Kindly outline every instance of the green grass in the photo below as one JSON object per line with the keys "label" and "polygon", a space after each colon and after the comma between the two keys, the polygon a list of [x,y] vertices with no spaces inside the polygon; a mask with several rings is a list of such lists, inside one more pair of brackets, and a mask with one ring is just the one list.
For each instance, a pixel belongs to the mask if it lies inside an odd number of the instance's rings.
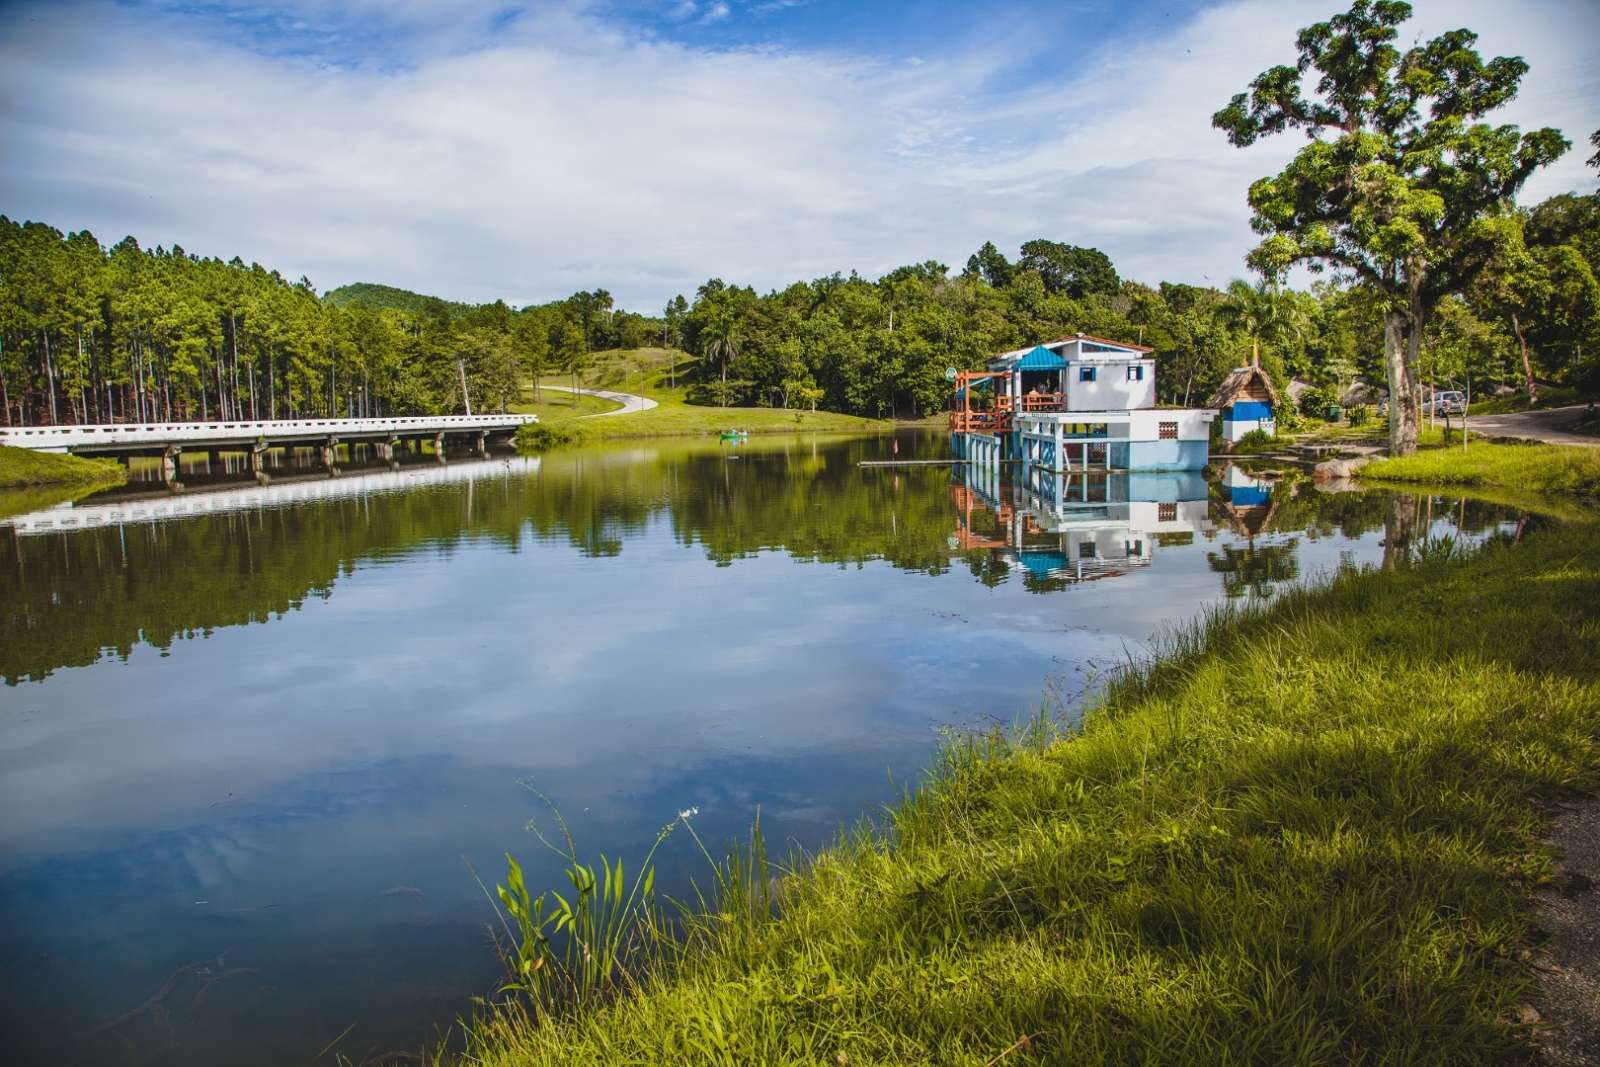
{"label": "green grass", "polygon": [[1359,426],[1346,423],[1327,423],[1319,422],[1306,429],[1279,435],[1291,439],[1295,442],[1314,443],[1327,442],[1383,444],[1387,439],[1387,427],[1385,421],[1374,417]]}
{"label": "green grass", "polygon": [[656,399],[684,399],[688,384],[693,381],[698,363],[691,355],[680,350],[655,347],[637,349],[619,349],[596,352],[580,377],[580,385],[646,395]]}
{"label": "green grass", "polygon": [[1463,447],[1452,445],[1423,449],[1409,456],[1381,459],[1363,467],[1359,473],[1363,481],[1508,489],[1525,492],[1567,494],[1600,498],[1600,449],[1583,446],[1532,444],[1506,444],[1478,441]]}
{"label": "green grass", "polygon": [[587,423],[583,431],[593,439],[628,437],[715,434],[732,427],[754,433],[834,432],[855,433],[887,432],[896,425],[891,421],[872,419],[830,412],[738,407],[721,408],[692,405],[664,398],[659,407],[651,410]]}
{"label": "green grass", "polygon": [[1589,398],[1573,387],[1541,387],[1537,404],[1530,403],[1526,392],[1519,392],[1505,396],[1473,400],[1468,411],[1469,415],[1494,415],[1564,406],[1583,402]]}
{"label": "green grass", "polygon": [[[519,438],[527,447],[544,448],[559,444],[627,438],[709,435],[733,428],[755,433],[882,433],[905,423],[829,412],[763,407],[718,407],[690,404],[686,398],[696,363],[687,354],[663,348],[597,352],[590,367],[579,378],[579,385],[645,395],[658,402],[659,407],[646,411],[602,419],[589,419],[550,431],[525,433]],[[521,403],[512,410],[536,412],[547,422],[568,422],[560,416],[566,401],[553,391],[546,394],[543,408]],[[943,425],[943,414],[925,421],[928,426]],[[570,385],[570,380],[552,376],[550,382]],[[669,375],[669,365],[677,369]]]}
{"label": "green grass", "polygon": [[96,486],[122,484],[126,479],[125,470],[113,460],[84,458],[66,454],[48,453],[22,448],[0,446],[0,488],[15,488],[51,485],[68,486]]}
{"label": "green grass", "polygon": [[563,393],[553,389],[540,389],[538,400],[534,400],[534,391],[531,386],[525,387],[523,400],[507,407],[513,413],[538,415],[542,422],[551,423],[598,414],[618,409],[621,405],[615,402],[582,394]]}
{"label": "green grass", "polygon": [[1469,557],[1443,541],[1422,545],[1416,568],[1342,573],[1321,589],[1291,591],[1261,610],[1216,615],[1170,639],[1159,659],[1117,676],[1077,732],[1065,737],[1045,722],[1020,736],[956,739],[925,784],[889,814],[887,830],[860,828],[778,881],[779,919],[728,895],[690,916],[687,937],[666,962],[634,971],[632,989],[600,1008],[538,1015],[515,1007],[487,1010],[469,1028],[466,1061],[477,1065],[706,1063],[711,1064],[1492,1064],[1526,1054],[1529,1032],[1516,1013],[1530,995],[1528,893],[1551,869],[1542,841],[1549,801],[1595,785],[1600,759],[1600,525],[1551,527]]}

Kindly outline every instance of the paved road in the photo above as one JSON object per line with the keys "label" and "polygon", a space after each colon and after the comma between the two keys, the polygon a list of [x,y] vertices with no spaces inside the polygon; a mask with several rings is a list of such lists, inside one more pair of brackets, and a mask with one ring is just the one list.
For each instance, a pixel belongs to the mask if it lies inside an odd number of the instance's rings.
{"label": "paved road", "polygon": [[575,392],[579,394],[602,398],[622,405],[619,409],[587,415],[583,418],[615,416],[645,411],[658,407],[658,401],[639,395],[613,391],[580,387],[575,389],[568,386],[541,383],[540,390],[553,390],[566,393]]}
{"label": "paved road", "polygon": [[1498,415],[1469,416],[1466,421],[1470,431],[1487,435],[1518,438],[1549,443],[1583,445],[1600,447],[1600,437],[1572,432],[1588,405],[1572,405],[1563,407]]}

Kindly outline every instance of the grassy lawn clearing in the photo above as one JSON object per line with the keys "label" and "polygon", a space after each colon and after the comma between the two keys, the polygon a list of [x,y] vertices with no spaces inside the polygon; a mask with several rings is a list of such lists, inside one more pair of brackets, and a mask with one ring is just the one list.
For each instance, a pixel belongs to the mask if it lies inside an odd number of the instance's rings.
{"label": "grassy lawn clearing", "polygon": [[619,409],[621,405],[616,402],[583,394],[564,393],[553,389],[540,389],[538,400],[534,400],[534,391],[531,386],[525,386],[523,401],[508,405],[508,410],[513,413],[537,415],[542,422],[553,423]]}
{"label": "grassy lawn clearing", "polygon": [[1422,449],[1412,455],[1379,460],[1361,468],[1359,476],[1363,481],[1510,489],[1523,492],[1554,493],[1600,497],[1600,451],[1589,447],[1539,444],[1506,444],[1474,440],[1464,448],[1457,444]]}
{"label": "grassy lawn clearing", "polygon": [[[942,413],[916,424],[794,408],[754,407],[713,407],[686,402],[695,363],[685,353],[653,348],[596,353],[591,366],[579,376],[579,384],[587,388],[599,388],[645,395],[661,405],[651,410],[542,430],[529,430],[518,438],[526,447],[545,448],[558,444],[626,438],[716,434],[733,428],[754,434],[808,432],[831,433],[878,433],[909,425],[945,426],[945,417]],[[572,410],[559,392],[548,391],[543,405],[519,404],[512,410],[537,412],[546,423],[566,423]],[[552,384],[570,384],[570,379],[550,377]],[[602,410],[616,407],[606,401]],[[677,369],[669,375],[669,365]]]}

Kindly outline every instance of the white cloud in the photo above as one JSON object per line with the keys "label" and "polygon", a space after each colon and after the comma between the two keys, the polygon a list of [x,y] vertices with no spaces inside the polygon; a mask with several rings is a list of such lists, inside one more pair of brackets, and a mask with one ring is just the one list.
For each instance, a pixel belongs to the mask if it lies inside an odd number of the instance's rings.
{"label": "white cloud", "polygon": [[[1291,58],[1294,29],[1329,13],[1328,0],[1238,0],[1213,7],[1165,35],[1105,42],[1097,51],[1062,50],[1059,77],[1013,90],[1019,35],[910,64],[841,53],[699,49],[626,32],[576,7],[525,14],[485,35],[493,4],[447,28],[438,7],[415,1],[384,17],[402,28],[390,64],[368,60],[337,68],[287,49],[244,49],[186,18],[109,5],[12,7],[0,28],[0,210],[116,239],[125,233],[207,254],[246,256],[329,287],[353,280],[377,280],[464,299],[537,300],[600,285],[644,311],[714,275],[767,287],[840,269],[871,272],[932,256],[957,265],[986,238],[1008,248],[1037,235],[1101,247],[1133,278],[1200,281],[1237,275],[1251,239],[1243,199],[1248,181],[1270,171],[1301,142],[1288,135],[1239,152],[1209,127],[1209,115],[1263,67]],[[1534,66],[1507,120],[1561,126],[1580,146],[1600,123],[1600,88],[1584,50],[1600,31],[1600,15],[1583,3],[1515,11],[1481,0],[1422,10],[1419,33],[1459,22],[1481,30],[1484,51],[1524,53]],[[1530,184],[1529,196],[1594,185],[1578,150]],[[334,8],[303,0],[295,17],[336,40],[359,24]]]}

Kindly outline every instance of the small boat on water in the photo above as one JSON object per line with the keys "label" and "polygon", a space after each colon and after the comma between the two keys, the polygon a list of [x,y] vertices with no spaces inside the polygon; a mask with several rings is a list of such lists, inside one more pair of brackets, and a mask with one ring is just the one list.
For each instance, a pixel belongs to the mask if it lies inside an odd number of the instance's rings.
{"label": "small boat on water", "polygon": [[719,439],[723,441],[737,441],[749,438],[749,432],[741,430],[724,430],[719,434]]}

